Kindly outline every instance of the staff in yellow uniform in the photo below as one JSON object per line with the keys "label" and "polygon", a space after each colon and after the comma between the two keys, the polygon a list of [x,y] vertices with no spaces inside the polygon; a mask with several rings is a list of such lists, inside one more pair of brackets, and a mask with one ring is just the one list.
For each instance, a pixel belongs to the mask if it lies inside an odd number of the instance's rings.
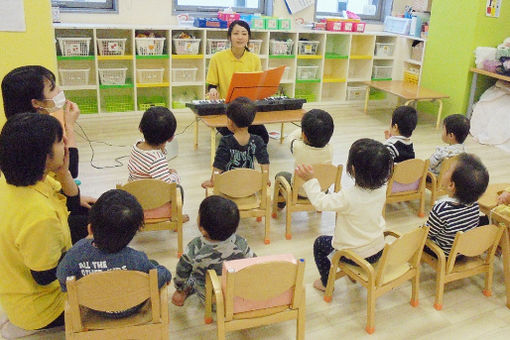
{"label": "staff in yellow uniform", "polygon": [[[251,37],[251,31],[249,25],[245,21],[237,20],[231,23],[227,32],[227,37],[231,44],[232,48],[215,53],[212,57],[210,61],[207,77],[209,99],[214,100],[227,98],[226,97],[232,76],[235,72],[254,72],[261,71],[261,62],[259,57],[255,54],[249,51],[248,44]],[[253,125],[249,127],[249,132],[260,136],[267,145],[269,138],[267,130],[263,125]],[[227,128],[219,128],[218,131],[223,135],[232,134]]]}

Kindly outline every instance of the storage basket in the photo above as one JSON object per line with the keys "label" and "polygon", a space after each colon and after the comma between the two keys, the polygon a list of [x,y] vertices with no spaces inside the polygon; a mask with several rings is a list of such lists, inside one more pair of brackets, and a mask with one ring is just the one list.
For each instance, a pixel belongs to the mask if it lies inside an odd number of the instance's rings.
{"label": "storage basket", "polygon": [[376,43],[375,54],[375,56],[380,57],[389,57],[393,56],[394,47],[394,43]]}
{"label": "storage basket", "polygon": [[152,69],[137,69],[137,83],[162,83],[163,81],[164,68],[156,68]]}
{"label": "storage basket", "polygon": [[102,85],[120,85],[125,84],[127,68],[102,68],[104,69],[98,68],[100,79]]}
{"label": "storage basket", "polygon": [[317,41],[308,41],[300,40],[298,43],[298,54],[305,55],[316,55],[318,51],[319,43],[321,42]]}
{"label": "storage basket", "polygon": [[61,85],[65,86],[69,86],[86,85],[89,83],[90,68],[82,69],[59,69],[60,79]]}
{"label": "storage basket", "polygon": [[97,39],[98,51],[100,55],[124,55],[125,52],[126,38],[107,38],[105,39]]}
{"label": "storage basket", "polygon": [[275,40],[271,39],[270,42],[270,54],[273,55],[291,55],[294,42],[293,40],[289,39],[285,41]]}
{"label": "storage basket", "polygon": [[386,16],[384,22],[384,31],[403,35],[409,35],[410,29],[411,19],[405,18]]}
{"label": "storage basket", "polygon": [[392,66],[387,66],[375,65],[373,66],[372,75],[372,79],[391,79],[392,73]]}
{"label": "storage basket", "polygon": [[416,73],[408,71],[404,71],[404,82],[415,84],[417,85],[419,80],[419,75]]}
{"label": "storage basket", "polygon": [[297,99],[306,99],[308,103],[315,102],[316,98],[315,94],[307,90],[301,89],[296,89],[294,98],[295,97]]}
{"label": "storage basket", "polygon": [[230,46],[230,42],[226,39],[207,39],[207,44],[206,53],[209,54],[215,54],[215,53],[229,48]]}
{"label": "storage basket", "polygon": [[98,113],[98,109],[96,96],[74,96],[70,95],[66,98],[75,103],[78,105],[81,114],[91,114]]}
{"label": "storage basket", "polygon": [[123,96],[105,96],[104,101],[104,105],[103,107],[106,112],[119,112],[134,111],[133,96],[125,95]]}
{"label": "storage basket", "polygon": [[161,106],[165,107],[167,106],[166,102],[165,97],[161,96],[152,96],[148,97],[144,96],[140,96],[139,98],[138,96],[138,106],[140,111],[145,111],[151,107],[156,106]]}
{"label": "storage basket", "polygon": [[249,42],[248,47],[251,52],[255,54],[260,54],[262,44],[262,40],[254,39],[253,40],[249,40]]}
{"label": "storage basket", "polygon": [[319,79],[319,66],[297,66],[297,80],[306,80]]}
{"label": "storage basket", "polygon": [[349,86],[348,84],[347,89],[347,100],[350,101],[356,101],[363,100],[365,99],[367,86]]}
{"label": "storage basket", "polygon": [[137,53],[137,55],[141,55],[145,56],[152,55],[162,55],[163,53],[164,43],[166,39],[165,37],[158,38],[142,37],[137,37],[135,38]]}
{"label": "storage basket", "polygon": [[199,54],[199,50],[201,38],[180,39],[174,38],[173,41],[174,48],[175,50],[175,54],[182,55],[195,55]]}
{"label": "storage basket", "polygon": [[72,37],[67,38],[63,37],[57,37],[62,56],[89,56],[89,49],[91,38],[89,37]]}
{"label": "storage basket", "polygon": [[172,71],[172,81],[175,82],[195,82],[197,77],[198,68],[194,67],[195,68],[173,68]]}

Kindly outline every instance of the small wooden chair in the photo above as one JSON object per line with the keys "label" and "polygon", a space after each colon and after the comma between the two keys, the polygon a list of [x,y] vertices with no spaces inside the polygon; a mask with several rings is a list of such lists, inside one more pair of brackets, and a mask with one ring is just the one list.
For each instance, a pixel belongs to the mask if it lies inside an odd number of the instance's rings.
{"label": "small wooden chair", "polygon": [[161,180],[153,179],[143,179],[130,182],[123,185],[117,185],[115,188],[126,191],[135,196],[145,211],[152,210],[167,206],[169,211],[169,217],[155,218],[145,218],[144,225],[143,231],[168,230],[177,231],[177,240],[178,244],[177,251],[177,256],[180,257],[183,252],[182,209],[182,202],[180,190],[175,183],[168,183]]}
{"label": "small wooden chair", "polygon": [[[345,250],[337,251],[332,258],[328,281],[324,297],[325,302],[331,302],[334,288],[334,281],[346,275],[360,283],[367,288],[367,322],[366,329],[367,333],[372,334],[375,329],[375,299],[396,287],[409,280],[412,280],[412,295],[410,303],[415,308],[418,304],[419,283],[420,267],[420,260],[429,228],[423,227],[402,235],[392,231],[386,231],[385,236],[390,235],[397,238],[392,244],[386,244],[380,259],[376,264],[371,264],[350,250]],[[341,257],[346,257],[356,263],[357,266],[340,261]]]}
{"label": "small wooden chair", "polygon": [[[288,183],[285,177],[279,175],[275,180],[272,211],[272,215],[275,219],[277,216],[277,210],[278,198],[281,194],[286,203],[286,239],[290,240],[292,236],[291,233],[291,213],[299,211],[315,211],[315,208],[306,197],[301,197],[298,195],[301,188],[305,181],[294,173],[292,180],[292,185]],[[341,188],[341,179],[343,167],[341,164],[337,166],[330,164],[315,164],[313,167],[314,173],[320,184],[322,190],[324,191],[334,184],[334,192],[339,192]]]}
{"label": "small wooden chair", "polygon": [[206,189],[206,197],[213,195],[219,195],[232,200],[237,204],[241,218],[250,217],[257,217],[257,221],[261,221],[261,217],[265,217],[265,229],[264,244],[270,244],[270,213],[271,203],[270,194],[268,188],[268,170],[257,171],[253,169],[241,168],[237,168],[232,170],[221,173],[214,173],[213,176],[214,187]]}
{"label": "small wooden chair", "polygon": [[[219,278],[214,270],[208,270],[206,279],[205,323],[212,323],[212,304],[214,296],[216,303],[217,331],[218,339],[225,339],[225,332],[244,329],[295,319],[297,320],[296,338],[300,340],[304,339],[305,321],[305,289],[303,285],[304,260],[300,259],[296,264],[286,261],[279,261],[253,264],[237,271],[232,270],[226,272],[225,285],[223,289]],[[291,300],[281,305],[234,313],[234,299],[239,298],[258,303],[284,295],[290,288],[292,292]]]}
{"label": "small wooden chair", "polygon": [[510,225],[510,216],[500,214],[494,211],[490,215],[492,223],[500,223],[504,228],[499,245],[502,253],[503,263],[504,278],[506,289],[506,297],[507,299],[506,304],[507,308],[510,308],[510,231],[509,233]]}
{"label": "small wooden chair", "polygon": [[[117,270],[113,271],[93,273],[75,281],[75,276],[67,278],[67,300],[65,310],[65,331],[67,340],[93,339],[169,339],[169,331],[168,298],[166,285],[158,291],[158,278],[156,269],[152,269],[148,274],[142,272]],[[90,309],[103,312],[125,310],[143,303],[147,301],[136,314],[124,318],[114,319],[104,317]]]}
{"label": "small wooden chair", "polygon": [[457,160],[459,156],[457,156],[447,158],[442,161],[440,171],[438,175],[436,175],[428,170],[427,174],[426,189],[428,189],[431,193],[430,199],[430,203],[431,207],[433,206],[438,197],[444,195],[448,194],[447,190],[442,185],[443,179],[450,168]]}
{"label": "small wooden chair", "polygon": [[[437,311],[442,309],[444,289],[446,283],[472,276],[482,273],[486,273],[485,282],[485,288],[482,293],[486,296],[491,296],[493,273],[493,264],[496,250],[503,232],[503,226],[485,225],[470,230],[466,232],[458,232],[456,236],[448,258],[447,260],[442,249],[430,240],[427,240],[426,245],[438,258],[424,252],[422,257],[422,261],[430,265],[436,272],[436,294],[434,307]],[[457,255],[464,255],[462,259],[457,259]],[[483,253],[487,253],[482,257]]]}
{"label": "small wooden chair", "polygon": [[[386,205],[393,203],[420,199],[420,205],[418,213],[418,217],[424,217],[425,193],[425,188],[426,176],[429,165],[429,160],[414,159],[411,159],[395,164],[393,174],[388,183],[386,195]],[[385,207],[383,210],[383,216],[385,216]]]}

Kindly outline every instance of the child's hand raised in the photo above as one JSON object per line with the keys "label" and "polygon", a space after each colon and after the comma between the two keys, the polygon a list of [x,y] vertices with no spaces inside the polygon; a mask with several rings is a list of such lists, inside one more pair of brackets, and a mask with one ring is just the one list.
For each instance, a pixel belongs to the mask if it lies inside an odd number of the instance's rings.
{"label": "child's hand raised", "polygon": [[307,181],[313,178],[314,178],[314,173],[313,168],[311,165],[307,165],[303,164],[302,165],[298,165],[298,166],[295,170],[297,176],[298,176],[304,180]]}
{"label": "child's hand raised", "polygon": [[508,192],[503,192],[502,194],[498,196],[497,201],[498,204],[510,204],[510,193]]}

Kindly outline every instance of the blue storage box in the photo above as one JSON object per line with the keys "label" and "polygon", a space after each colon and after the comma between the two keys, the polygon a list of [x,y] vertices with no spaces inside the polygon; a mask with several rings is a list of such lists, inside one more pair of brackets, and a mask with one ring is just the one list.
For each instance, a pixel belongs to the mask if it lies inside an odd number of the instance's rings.
{"label": "blue storage box", "polygon": [[198,18],[198,17],[194,19],[193,24],[194,27],[207,28],[227,28],[227,21],[216,18]]}

